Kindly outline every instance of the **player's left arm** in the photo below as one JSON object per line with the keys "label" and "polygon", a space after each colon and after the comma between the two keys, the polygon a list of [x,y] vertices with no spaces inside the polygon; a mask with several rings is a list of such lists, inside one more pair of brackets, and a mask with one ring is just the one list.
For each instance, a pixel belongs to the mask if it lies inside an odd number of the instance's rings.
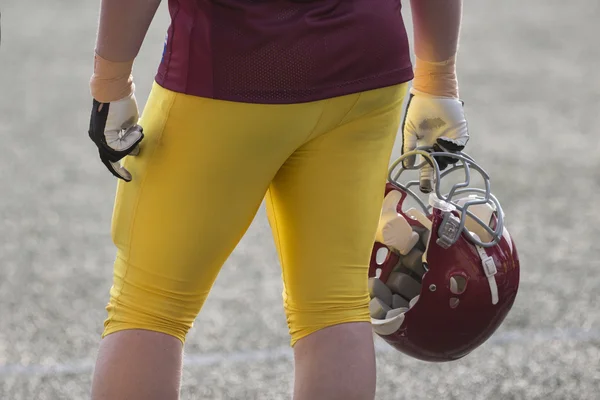
{"label": "player's left arm", "polygon": [[119,160],[128,155],[135,155],[138,150],[138,144],[143,138],[142,128],[137,125],[139,113],[134,93],[135,89],[132,74],[134,59],[138,54],[151,22],[160,4],[160,0],[101,0],[100,14],[94,61],[94,70],[90,83],[90,88],[93,99],[93,105],[90,122],[89,135],[98,148],[101,160],[113,175],[126,181],[132,180],[131,174],[121,166]]}

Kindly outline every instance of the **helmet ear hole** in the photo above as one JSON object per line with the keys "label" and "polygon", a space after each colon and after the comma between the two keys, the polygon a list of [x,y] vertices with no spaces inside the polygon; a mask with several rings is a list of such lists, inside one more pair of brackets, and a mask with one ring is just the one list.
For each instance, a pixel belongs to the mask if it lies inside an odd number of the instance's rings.
{"label": "helmet ear hole", "polygon": [[458,295],[464,293],[464,292],[466,288],[467,282],[466,278],[461,275],[454,275],[450,277],[450,289],[451,293]]}

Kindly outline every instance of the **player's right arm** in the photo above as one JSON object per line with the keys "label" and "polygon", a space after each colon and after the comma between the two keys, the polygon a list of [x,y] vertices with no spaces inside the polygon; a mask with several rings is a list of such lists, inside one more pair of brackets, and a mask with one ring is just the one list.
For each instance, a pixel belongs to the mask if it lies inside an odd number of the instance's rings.
{"label": "player's right arm", "polygon": [[131,174],[118,163],[124,156],[137,154],[139,142],[143,139],[142,128],[137,125],[139,114],[134,92],[135,88],[132,76],[133,63],[159,5],[161,0],[101,0],[99,25],[94,58],[94,72],[90,81],[90,88],[93,99],[93,105],[90,122],[89,135],[98,148],[101,160],[113,175],[126,181],[132,180]]}
{"label": "player's right arm", "polygon": [[[456,75],[456,62],[462,14],[462,0],[411,0],[411,5],[414,33],[414,42],[415,58],[414,77],[406,113],[402,126],[403,138],[402,154],[421,146],[431,146],[435,149],[449,151],[461,151],[467,143],[469,136],[462,103],[459,99],[458,83]],[[423,167],[421,171],[420,187],[423,192],[433,191],[433,170],[429,167]],[[408,167],[414,165],[416,157],[408,157],[403,164]],[[438,159],[438,165],[444,170],[448,160]]]}

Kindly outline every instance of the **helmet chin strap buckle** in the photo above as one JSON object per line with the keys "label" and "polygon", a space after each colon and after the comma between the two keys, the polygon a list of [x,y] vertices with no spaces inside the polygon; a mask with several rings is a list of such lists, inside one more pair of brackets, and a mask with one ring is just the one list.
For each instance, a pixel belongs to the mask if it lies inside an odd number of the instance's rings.
{"label": "helmet chin strap buckle", "polygon": [[[482,258],[482,265],[485,273],[488,278],[493,276],[497,274],[497,269],[494,261],[492,257],[488,256],[484,257],[486,258]],[[481,246],[476,246],[479,247]]]}
{"label": "helmet chin strap buckle", "polygon": [[450,212],[445,212],[443,219],[438,230],[438,238],[436,242],[441,248],[447,249],[455,243],[458,239],[461,233],[461,226],[460,219],[455,216]]}
{"label": "helmet chin strap buckle", "polygon": [[438,238],[435,242],[442,248],[447,249],[457,241],[461,233],[461,220],[451,213],[457,209],[453,204],[439,198],[434,192],[429,195],[429,204],[434,208],[441,210],[444,216],[442,221],[438,230]]}

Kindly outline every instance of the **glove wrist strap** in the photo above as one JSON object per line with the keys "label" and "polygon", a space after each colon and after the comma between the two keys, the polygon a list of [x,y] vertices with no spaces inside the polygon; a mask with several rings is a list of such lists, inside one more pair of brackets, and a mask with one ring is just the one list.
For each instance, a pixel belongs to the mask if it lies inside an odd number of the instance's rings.
{"label": "glove wrist strap", "polygon": [[132,75],[133,61],[119,62],[110,61],[103,58],[96,53],[94,60],[94,72],[90,81],[90,88],[92,97],[102,103],[107,103],[129,97],[133,94],[135,88]]}
{"label": "glove wrist strap", "polygon": [[417,57],[414,70],[413,88],[420,92],[436,96],[455,98],[459,98],[457,77],[456,76],[456,54],[447,60],[438,62],[436,61],[426,61]]}

